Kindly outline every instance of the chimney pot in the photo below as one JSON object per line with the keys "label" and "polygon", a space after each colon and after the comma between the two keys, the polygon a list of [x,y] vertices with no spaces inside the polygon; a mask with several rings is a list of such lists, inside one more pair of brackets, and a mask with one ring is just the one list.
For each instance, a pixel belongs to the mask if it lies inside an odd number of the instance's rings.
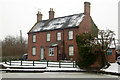
{"label": "chimney pot", "polygon": [[50,11],[53,11],[53,8],[50,8]]}
{"label": "chimney pot", "polygon": [[39,12],[38,10],[38,14],[41,14],[40,10]]}
{"label": "chimney pot", "polygon": [[53,8],[50,8],[49,15],[49,20],[53,19],[54,17],[54,15],[55,11],[54,13]]}
{"label": "chimney pot", "polygon": [[37,16],[37,22],[41,21],[42,19],[42,15],[40,11],[38,11]]}

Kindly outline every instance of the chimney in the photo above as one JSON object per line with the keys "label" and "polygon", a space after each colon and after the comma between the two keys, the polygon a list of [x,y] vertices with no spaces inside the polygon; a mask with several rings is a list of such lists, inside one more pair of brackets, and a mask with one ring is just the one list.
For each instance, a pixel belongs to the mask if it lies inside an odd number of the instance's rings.
{"label": "chimney", "polygon": [[85,15],[90,15],[90,4],[91,6],[90,2],[84,2],[84,11]]}
{"label": "chimney", "polygon": [[50,8],[49,15],[49,20],[54,18],[54,13],[53,8]]}
{"label": "chimney", "polygon": [[41,21],[42,19],[42,15],[40,11],[38,11],[37,16],[37,22]]}

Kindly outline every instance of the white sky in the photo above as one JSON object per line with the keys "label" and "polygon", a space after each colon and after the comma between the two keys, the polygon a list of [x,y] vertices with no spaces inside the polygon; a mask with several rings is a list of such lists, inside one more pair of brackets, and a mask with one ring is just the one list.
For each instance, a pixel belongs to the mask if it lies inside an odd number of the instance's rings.
{"label": "white sky", "polygon": [[91,16],[95,23],[98,27],[100,29],[109,29],[115,31],[116,35],[116,38],[118,38],[118,1],[120,1],[120,0],[0,0],[0,39],[2,39],[6,36],[9,35],[13,35],[15,36],[20,35],[20,30],[22,30],[23,36],[23,37],[27,38],[27,32],[30,30],[37,20],[36,16],[38,9],[42,9],[40,11],[42,12],[43,16],[43,20],[48,19],[48,12],[50,8],[53,8],[55,12],[55,17],[60,17],[84,12],[84,2],[87,1],[91,2]]}

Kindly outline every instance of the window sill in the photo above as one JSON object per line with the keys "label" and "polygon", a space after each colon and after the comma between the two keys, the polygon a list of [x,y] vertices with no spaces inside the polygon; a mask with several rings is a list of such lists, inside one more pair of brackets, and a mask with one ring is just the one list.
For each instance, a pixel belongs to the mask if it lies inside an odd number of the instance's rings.
{"label": "window sill", "polygon": [[67,56],[71,56],[71,57],[75,55],[69,55]]}
{"label": "window sill", "polygon": [[52,57],[54,56],[50,56],[48,57]]}
{"label": "window sill", "polygon": [[58,40],[56,41],[60,41],[62,40]]}
{"label": "window sill", "polygon": [[67,39],[70,40],[74,40],[72,39]]}

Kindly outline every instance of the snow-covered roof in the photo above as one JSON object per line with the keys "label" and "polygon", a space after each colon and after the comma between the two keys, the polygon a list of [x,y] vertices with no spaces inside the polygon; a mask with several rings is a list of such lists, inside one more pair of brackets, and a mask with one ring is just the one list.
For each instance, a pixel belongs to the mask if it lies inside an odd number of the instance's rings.
{"label": "snow-covered roof", "polygon": [[110,46],[110,48],[116,48],[115,44],[112,42]]}
{"label": "snow-covered roof", "polygon": [[69,28],[79,26],[80,22],[82,21],[84,16],[86,16],[82,13],[78,14],[76,14],[62,17],[55,18],[50,20],[43,20],[35,24],[35,25],[31,30],[30,32],[35,32],[47,30],[61,29],[65,28]]}

